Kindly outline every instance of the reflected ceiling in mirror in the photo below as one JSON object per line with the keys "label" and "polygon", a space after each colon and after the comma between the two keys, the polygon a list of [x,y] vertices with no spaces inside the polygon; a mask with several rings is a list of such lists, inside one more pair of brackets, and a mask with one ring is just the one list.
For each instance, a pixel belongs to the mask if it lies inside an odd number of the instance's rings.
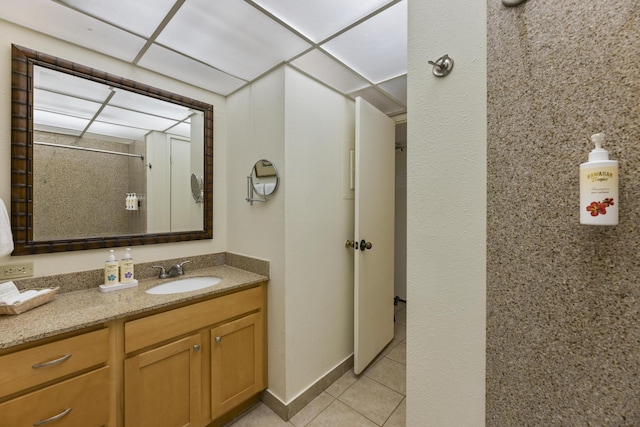
{"label": "reflected ceiling in mirror", "polygon": [[[211,105],[18,46],[12,46],[12,195],[11,216],[16,255],[206,239],[212,238],[213,111]],[[209,178],[203,179],[203,203],[196,203],[191,196],[190,178],[193,173]]]}

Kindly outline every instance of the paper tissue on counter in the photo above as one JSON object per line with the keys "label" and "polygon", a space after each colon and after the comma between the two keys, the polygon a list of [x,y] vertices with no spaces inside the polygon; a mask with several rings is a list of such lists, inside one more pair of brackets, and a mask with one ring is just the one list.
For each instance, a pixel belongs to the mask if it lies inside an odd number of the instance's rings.
{"label": "paper tissue on counter", "polygon": [[0,283],[0,314],[20,314],[30,309],[41,305],[51,301],[55,298],[55,294],[59,289],[59,287],[53,288],[27,290],[21,293],[13,282]]}

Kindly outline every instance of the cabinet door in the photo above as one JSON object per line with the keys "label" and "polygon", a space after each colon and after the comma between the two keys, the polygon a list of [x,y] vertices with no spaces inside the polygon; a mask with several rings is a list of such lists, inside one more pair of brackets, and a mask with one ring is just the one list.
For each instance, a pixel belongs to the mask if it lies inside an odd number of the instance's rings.
{"label": "cabinet door", "polygon": [[147,426],[152,427],[171,427],[198,426],[201,422],[201,344],[201,336],[197,334],[131,357],[125,360],[125,425],[129,427]]}
{"label": "cabinet door", "polygon": [[265,356],[263,321],[262,313],[258,312],[224,324],[211,330],[211,380],[212,388],[211,417],[214,419],[263,390],[266,385],[264,373],[264,354]]}

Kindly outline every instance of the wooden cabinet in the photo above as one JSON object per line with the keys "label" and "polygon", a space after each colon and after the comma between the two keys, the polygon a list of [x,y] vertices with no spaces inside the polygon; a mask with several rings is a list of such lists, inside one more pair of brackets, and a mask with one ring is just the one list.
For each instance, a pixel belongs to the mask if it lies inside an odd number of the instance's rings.
{"label": "wooden cabinet", "polygon": [[109,348],[110,330],[106,328],[35,346],[0,356],[0,424],[10,426],[52,425],[68,427],[77,426],[87,427],[108,425],[110,419],[111,373],[108,363],[110,355]]}
{"label": "wooden cabinet", "polygon": [[261,313],[254,313],[235,320],[224,323],[210,330],[211,346],[211,418],[214,419],[232,409],[258,393],[266,387],[264,359],[264,347],[263,320]]}
{"label": "wooden cabinet", "polygon": [[134,427],[143,426],[162,427],[219,425],[254,400],[267,385],[266,352],[266,282],[253,286],[146,316],[120,319],[87,330],[0,351],[0,426],[18,426],[47,425],[62,427]]}
{"label": "wooden cabinet", "polygon": [[171,310],[124,322],[124,423],[125,427],[152,426],[156,427],[205,426],[254,397],[266,387],[266,334],[265,330],[266,284],[261,285]]}
{"label": "wooden cabinet", "polygon": [[201,385],[202,381],[201,340],[200,334],[196,334],[139,354],[125,360],[125,393],[126,397],[125,416],[125,426],[196,426],[201,424]]}

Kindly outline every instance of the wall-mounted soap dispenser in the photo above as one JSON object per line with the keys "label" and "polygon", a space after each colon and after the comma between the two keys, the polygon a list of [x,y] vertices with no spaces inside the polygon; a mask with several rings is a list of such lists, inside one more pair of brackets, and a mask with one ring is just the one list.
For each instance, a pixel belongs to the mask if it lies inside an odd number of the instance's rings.
{"label": "wall-mounted soap dispenser", "polygon": [[618,187],[618,161],[609,159],[609,152],[601,147],[606,135],[602,133],[592,135],[591,139],[595,144],[595,148],[589,153],[588,162],[580,164],[580,223],[591,225],[617,225],[619,208]]}

